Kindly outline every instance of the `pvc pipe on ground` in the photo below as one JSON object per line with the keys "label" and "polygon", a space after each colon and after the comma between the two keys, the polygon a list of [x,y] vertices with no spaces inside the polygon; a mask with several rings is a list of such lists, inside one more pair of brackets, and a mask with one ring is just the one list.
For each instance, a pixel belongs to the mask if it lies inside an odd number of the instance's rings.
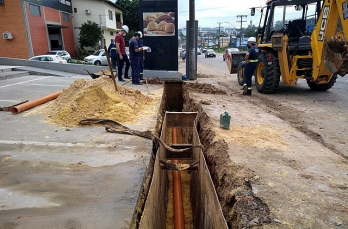
{"label": "pvc pipe on ground", "polygon": [[[172,171],[173,179],[173,191],[174,219],[174,228],[177,229],[184,229],[185,227],[184,214],[183,203],[182,190],[181,179],[181,175],[180,171]],[[173,144],[177,144],[178,143],[177,138],[177,129],[173,127],[172,132],[172,140]],[[178,160],[173,160],[173,163],[177,163],[180,161]]]}
{"label": "pvc pipe on ground", "polygon": [[63,91],[59,91],[59,92],[54,93],[40,98],[32,101],[30,101],[26,103],[11,108],[11,113],[13,114],[17,114],[24,111],[32,108],[36,106],[40,105],[49,101],[57,98],[62,92]]}

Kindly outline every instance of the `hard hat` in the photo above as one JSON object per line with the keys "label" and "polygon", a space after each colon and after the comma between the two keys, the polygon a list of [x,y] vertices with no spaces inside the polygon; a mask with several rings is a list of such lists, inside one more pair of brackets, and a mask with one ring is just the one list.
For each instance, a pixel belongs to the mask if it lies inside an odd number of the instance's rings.
{"label": "hard hat", "polygon": [[256,42],[256,38],[254,37],[249,37],[247,42],[257,43]]}
{"label": "hard hat", "polygon": [[123,25],[122,27],[122,31],[123,29],[127,34],[129,31],[129,29],[127,25]]}
{"label": "hard hat", "polygon": [[142,38],[142,36],[143,36],[141,31],[138,31],[139,35],[140,33],[140,38]]}

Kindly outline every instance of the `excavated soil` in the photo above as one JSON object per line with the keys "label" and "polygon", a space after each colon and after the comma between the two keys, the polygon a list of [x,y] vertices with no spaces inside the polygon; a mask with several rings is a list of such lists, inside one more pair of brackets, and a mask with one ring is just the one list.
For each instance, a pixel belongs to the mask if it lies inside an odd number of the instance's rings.
{"label": "excavated soil", "polygon": [[44,115],[50,123],[70,127],[79,126],[79,120],[96,118],[99,119],[108,119],[123,123],[132,122],[136,122],[142,114],[156,113],[155,106],[152,106],[156,101],[150,97],[142,94],[140,91],[120,86],[118,86],[118,92],[116,92],[112,79],[105,77],[101,77],[97,79],[87,81],[83,79],[79,79],[73,82],[68,89],[63,90],[62,94],[54,101],[43,106],[28,115],[37,113]]}
{"label": "excavated soil", "polygon": [[[225,218],[228,224],[229,228],[243,228],[256,226],[273,222],[268,207],[260,198],[254,196],[250,183],[259,179],[251,170],[243,166],[235,164],[229,157],[228,150],[228,144],[226,141],[234,142],[241,145],[248,145],[253,144],[260,139],[252,139],[246,138],[252,131],[256,131],[260,134],[252,136],[260,136],[261,140],[266,147],[276,143],[275,147],[279,146],[286,147],[286,143],[277,137],[276,130],[271,130],[264,126],[257,126],[253,128],[232,126],[231,125],[230,130],[222,130],[215,128],[212,122],[199,103],[196,102],[191,98],[190,91],[197,91],[186,85],[184,87],[184,96],[185,102],[184,111],[195,111],[199,112],[199,121],[198,130],[201,142],[205,149],[204,153],[206,157],[208,166],[212,177]],[[224,136],[226,140],[216,139],[217,135]],[[275,138],[270,142],[266,141],[266,137]]]}
{"label": "excavated soil", "polygon": [[161,79],[157,78],[149,78],[151,79],[146,79],[147,83],[150,84],[163,84],[163,81]]}
{"label": "excavated soil", "polygon": [[189,90],[201,93],[216,94],[226,95],[227,93],[227,91],[216,87],[216,86],[209,84],[204,83],[200,83],[196,82],[197,83],[186,83],[185,86]]}

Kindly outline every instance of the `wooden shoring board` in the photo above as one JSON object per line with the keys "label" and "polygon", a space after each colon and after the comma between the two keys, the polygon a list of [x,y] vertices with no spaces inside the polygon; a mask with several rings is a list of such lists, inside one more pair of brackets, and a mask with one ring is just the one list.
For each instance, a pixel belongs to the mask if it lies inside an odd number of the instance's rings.
{"label": "wooden shoring board", "polygon": [[[192,156],[195,161],[199,160],[198,170],[191,170],[191,188],[191,201],[193,213],[193,222],[194,228],[210,229],[211,228],[228,229],[227,224],[224,218],[220,204],[207,166],[204,157],[203,153],[201,148],[194,148],[193,151]],[[161,168],[159,159],[166,160],[166,150],[161,144],[156,155],[155,167],[143,214],[140,221],[139,228],[142,229],[161,229],[166,228],[166,217],[168,197],[168,188],[169,182],[167,170]],[[187,144],[200,145],[200,139],[197,131],[198,113],[196,112],[166,112],[161,133],[161,139],[166,139],[167,130],[165,129],[179,126],[186,128],[190,126],[194,129],[192,138],[193,142]],[[181,122],[178,120],[186,120]]]}

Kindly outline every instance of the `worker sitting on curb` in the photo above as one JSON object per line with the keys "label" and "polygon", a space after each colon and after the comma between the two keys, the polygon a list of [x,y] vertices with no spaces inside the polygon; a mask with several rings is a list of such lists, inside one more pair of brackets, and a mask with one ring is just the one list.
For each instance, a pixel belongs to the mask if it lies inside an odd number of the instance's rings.
{"label": "worker sitting on curb", "polygon": [[248,44],[249,44],[251,48],[250,48],[245,56],[245,61],[246,65],[244,71],[244,78],[243,91],[243,95],[249,95],[250,97],[252,90],[252,83],[251,79],[254,72],[257,66],[259,54],[259,50],[257,46],[256,45],[256,38],[254,37],[250,37],[248,40]]}

